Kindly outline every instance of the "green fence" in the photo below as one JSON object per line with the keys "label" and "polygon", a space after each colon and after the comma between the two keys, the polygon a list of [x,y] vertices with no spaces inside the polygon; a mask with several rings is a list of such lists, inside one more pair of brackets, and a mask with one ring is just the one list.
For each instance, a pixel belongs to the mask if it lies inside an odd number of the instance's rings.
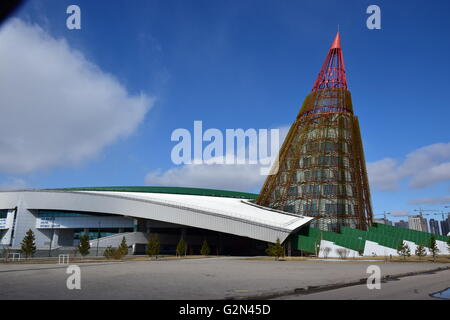
{"label": "green fence", "polygon": [[[419,244],[429,247],[432,234],[415,230],[412,230],[400,227],[396,227],[382,224],[374,224],[374,226],[369,228],[369,231],[383,236],[387,236],[392,237],[398,239],[410,241]],[[440,241],[447,242],[449,237],[438,235],[434,235],[435,239]]]}
{"label": "green fence", "polygon": [[294,243],[294,247],[298,250],[300,250],[312,253],[316,253],[317,247],[321,240],[325,240],[333,242],[337,245],[358,251],[365,248],[364,247],[365,240],[353,237],[339,233],[324,231],[318,229],[307,227],[302,230],[302,234],[297,235],[296,243]]}
{"label": "green fence", "polygon": [[[293,238],[294,242],[293,244],[296,249],[312,253],[316,253],[317,247],[321,240],[325,240],[333,242],[337,245],[357,251],[364,249],[366,240],[378,243],[380,245],[394,249],[397,249],[399,245],[405,240],[409,241],[429,247],[432,234],[404,228],[390,226],[382,224],[375,224],[366,231],[345,227],[341,227],[340,233],[325,231],[309,227],[301,229],[297,236]],[[434,235],[436,239],[446,242],[448,241],[446,236]]]}

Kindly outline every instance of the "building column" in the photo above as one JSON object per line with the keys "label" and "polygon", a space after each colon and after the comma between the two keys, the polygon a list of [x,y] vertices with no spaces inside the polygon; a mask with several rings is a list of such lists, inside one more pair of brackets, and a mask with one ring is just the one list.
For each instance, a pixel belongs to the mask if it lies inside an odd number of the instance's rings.
{"label": "building column", "polygon": [[51,231],[51,235],[50,235],[53,239],[51,240],[52,242],[51,246],[52,248],[53,249],[58,246],[61,229],[54,229]]}
{"label": "building column", "polygon": [[181,231],[181,239],[185,240],[186,241],[187,228],[186,230],[186,228],[182,228]]}
{"label": "building column", "polygon": [[134,232],[146,232],[146,223],[145,219],[141,219],[137,218],[139,219],[134,219]]}
{"label": "building column", "polygon": [[291,257],[292,253],[292,242],[290,237],[288,237],[287,240],[287,244],[288,244],[287,248],[288,252],[288,257]]}

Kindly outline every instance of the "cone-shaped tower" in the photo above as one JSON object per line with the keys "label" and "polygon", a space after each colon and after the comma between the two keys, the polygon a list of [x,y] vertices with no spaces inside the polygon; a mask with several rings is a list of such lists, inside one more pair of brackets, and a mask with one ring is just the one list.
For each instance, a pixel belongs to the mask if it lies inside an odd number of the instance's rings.
{"label": "cone-shaped tower", "polygon": [[372,213],[370,195],[358,119],[353,113],[351,95],[348,89],[339,31],[335,38],[310,94],[306,98],[301,109],[280,150],[277,173],[267,178],[257,200],[258,204],[297,214],[316,217],[311,226],[324,230],[339,231],[341,225],[365,230],[372,222]]}

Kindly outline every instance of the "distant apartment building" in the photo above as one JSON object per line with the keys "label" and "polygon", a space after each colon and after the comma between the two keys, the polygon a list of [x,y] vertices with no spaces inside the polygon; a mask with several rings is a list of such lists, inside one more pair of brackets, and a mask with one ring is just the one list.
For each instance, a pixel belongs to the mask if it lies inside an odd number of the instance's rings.
{"label": "distant apartment building", "polygon": [[421,216],[411,216],[409,217],[408,218],[408,228],[412,230],[415,230],[424,232],[428,232],[427,224],[426,219],[425,219]]}
{"label": "distant apartment building", "polygon": [[440,222],[441,227],[442,235],[448,235],[450,231],[450,214],[448,214],[447,218]]}
{"label": "distant apartment building", "polygon": [[423,218],[423,228],[425,229],[421,230],[425,232],[430,232],[428,225],[428,220],[425,218]]}
{"label": "distant apartment building", "polygon": [[383,219],[374,219],[374,222],[377,223],[393,226],[393,222],[387,219],[381,218]]}
{"label": "distant apartment building", "polygon": [[429,232],[435,234],[440,235],[441,233],[439,227],[439,221],[438,221],[434,219],[430,219],[429,224],[429,228],[430,226]]}
{"label": "distant apartment building", "polygon": [[403,220],[399,220],[401,221],[395,222],[395,226],[398,227],[408,228],[408,222]]}

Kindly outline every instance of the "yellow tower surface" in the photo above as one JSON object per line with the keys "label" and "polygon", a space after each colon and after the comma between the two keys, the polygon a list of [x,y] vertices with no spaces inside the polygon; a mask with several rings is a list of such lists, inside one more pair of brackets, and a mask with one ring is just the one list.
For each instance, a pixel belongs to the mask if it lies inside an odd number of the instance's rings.
{"label": "yellow tower surface", "polygon": [[348,90],[339,32],[335,38],[322,68],[310,94],[306,98],[296,119],[292,125],[279,153],[277,172],[267,178],[257,199],[257,204],[296,214],[315,217],[311,225],[322,230],[337,231],[343,226],[365,230],[372,224],[372,212],[369,187],[358,119],[353,112],[351,95]]}

